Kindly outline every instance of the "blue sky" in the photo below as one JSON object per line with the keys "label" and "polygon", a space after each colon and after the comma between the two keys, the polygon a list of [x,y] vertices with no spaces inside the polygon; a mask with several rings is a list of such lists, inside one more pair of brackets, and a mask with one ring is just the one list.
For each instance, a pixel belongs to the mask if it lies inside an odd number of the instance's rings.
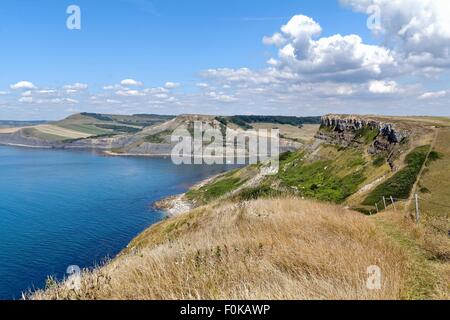
{"label": "blue sky", "polygon": [[[425,94],[442,99],[447,96],[447,67],[439,66],[439,75],[417,75],[410,71],[396,74],[386,71],[386,75],[362,73],[343,78],[341,67],[347,65],[354,70],[353,62],[332,58],[341,64],[338,70],[329,62],[320,70],[305,70],[309,57],[300,57],[299,34],[286,33],[283,45],[292,43],[296,50],[295,59],[304,65],[292,64],[279,57],[282,47],[264,44],[262,38],[272,36],[297,15],[309,17],[321,27],[321,33],[312,35],[312,40],[327,39],[336,35],[358,35],[365,45],[388,47],[390,30],[382,37],[377,37],[366,26],[367,14],[357,8],[357,0],[344,0],[344,4],[336,0],[309,1],[299,0],[258,1],[254,0],[176,0],[71,0],[3,0],[0,6],[1,75],[0,80],[0,118],[16,119],[33,118],[49,119],[62,117],[73,112],[88,111],[127,113],[221,113],[314,114],[336,111],[365,113],[367,98],[384,105],[387,97],[365,95],[355,84],[364,85],[378,93],[407,92],[420,97]],[[347,100],[338,101],[320,93],[307,100],[300,88],[297,94],[305,100],[300,104],[291,90],[284,95],[279,89],[296,86],[323,86],[323,90],[337,90]],[[76,3],[81,9],[82,30],[67,30],[66,25],[66,7]],[[396,108],[383,110],[385,113],[447,113],[442,103],[425,110],[416,107],[412,110],[404,109],[400,112]],[[291,74],[287,77],[278,75],[257,88],[253,79],[267,76],[269,68]],[[134,79],[139,85],[133,86],[119,85],[125,79]],[[407,97],[398,95],[388,97],[404,104]],[[259,102],[257,92],[267,92],[263,103]],[[269,58],[280,60],[278,65],[267,65]],[[29,87],[11,86],[21,82],[32,83]],[[70,86],[74,87],[71,97],[64,95]],[[345,38],[344,42],[354,46],[353,40]],[[236,80],[245,67],[244,78]],[[325,68],[338,73],[332,74],[324,73]],[[307,20],[298,19],[297,28]],[[222,71],[205,74],[206,70]],[[104,87],[114,87],[106,93]],[[347,103],[358,109],[343,106]],[[43,92],[54,97],[45,98]],[[384,68],[384,62],[375,61]],[[430,62],[429,70],[436,65]],[[160,104],[163,94],[166,101]],[[397,91],[403,85],[407,87]]]}
{"label": "blue sky", "polygon": [[[266,35],[271,34],[298,12],[313,16],[322,21],[324,28],[334,32],[349,33],[356,30],[367,35],[364,16],[354,20],[354,13],[341,9],[336,0],[305,1],[213,0],[194,0],[190,1],[172,0],[93,0],[64,1],[44,0],[4,0],[1,5],[0,13],[2,48],[2,74],[0,85],[4,87],[15,81],[26,79],[33,82],[54,85],[80,81],[100,85],[128,77],[137,78],[151,85],[158,85],[165,81],[194,81],[198,72],[205,69],[221,67],[237,68],[241,67],[262,68],[270,53],[260,40]],[[70,31],[66,29],[66,8],[75,2],[82,10],[82,31]]]}

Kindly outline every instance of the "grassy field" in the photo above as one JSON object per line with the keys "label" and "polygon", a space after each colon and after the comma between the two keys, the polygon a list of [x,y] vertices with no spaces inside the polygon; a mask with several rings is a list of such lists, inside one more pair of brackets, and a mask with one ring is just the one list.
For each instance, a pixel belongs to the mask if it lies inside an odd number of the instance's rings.
{"label": "grassy field", "polygon": [[[413,262],[407,254],[403,253],[399,245],[388,237],[385,232],[369,219],[357,213],[332,205],[286,198],[270,200],[260,200],[237,204],[229,203],[216,203],[195,210],[188,214],[165,221],[149,229],[134,240],[123,254],[102,268],[84,274],[80,291],[74,291],[48,280],[47,292],[36,292],[32,298],[37,299],[291,299],[404,299],[409,297],[410,266]],[[366,285],[368,267],[377,264],[383,272],[382,290],[369,290]]]}
{"label": "grassy field", "polygon": [[92,135],[77,131],[59,127],[54,125],[41,125],[39,126],[23,128],[21,131],[26,136],[44,140],[49,141],[61,141],[69,139],[75,139],[86,138]]}
{"label": "grassy field", "polygon": [[214,179],[205,185],[199,188],[195,188],[190,190],[186,194],[187,199],[194,202],[197,205],[202,205],[208,203],[224,196],[240,187],[252,177],[257,174],[258,170],[254,166],[250,166],[240,170],[234,170],[229,172]]}
{"label": "grassy field", "polygon": [[413,150],[412,152],[408,154],[405,160],[406,166],[386,181],[374,189],[364,201],[363,205],[375,205],[376,203],[381,204],[383,197],[389,198],[391,196],[399,200],[404,200],[409,198],[414,185],[430,151],[431,146],[423,146]]}
{"label": "grassy field", "polygon": [[[373,130],[358,130],[349,148],[324,143],[305,146],[301,151],[282,154],[280,161],[280,170],[277,176],[259,177],[261,165],[250,166],[224,174],[197,188],[192,189],[186,196],[198,207],[187,214],[165,220],[142,233],[116,258],[104,266],[84,272],[80,291],[69,290],[65,285],[49,279],[46,290],[29,295],[34,299],[450,299],[450,191],[450,127],[443,126],[448,120],[429,118],[424,122],[414,117],[409,123],[402,123],[402,128],[411,130],[407,143],[398,146],[394,173],[388,163],[388,155],[384,153],[373,155],[367,150],[379,134]],[[382,196],[408,197],[419,175],[421,224],[415,223],[406,211],[391,207],[377,215],[367,216],[345,208],[353,207],[365,213],[369,213],[361,204],[365,199],[370,206]],[[382,290],[367,290],[367,268],[373,265],[380,266],[382,273]],[[340,203],[346,207],[329,204],[320,201]],[[426,169],[420,174],[426,160]],[[311,197],[317,200],[300,200]],[[394,121],[406,121],[395,117]]]}
{"label": "grassy field", "polygon": [[11,134],[16,132],[20,130],[21,128],[22,127],[6,128],[1,128],[0,126],[0,134]]}
{"label": "grassy field", "polygon": [[301,128],[296,126],[290,125],[281,125],[265,123],[256,123],[252,125],[254,129],[274,129],[276,128],[280,130],[280,135],[284,138],[290,140],[307,143],[312,140],[319,129],[320,125],[310,124],[304,124]]}
{"label": "grassy field", "polygon": [[[439,130],[434,150],[438,154],[439,158],[429,164],[420,181],[419,190],[421,192],[420,197],[424,199],[421,203],[422,210],[426,216],[437,218],[440,220],[449,219],[450,215],[450,128],[443,128]],[[447,225],[450,231],[450,221],[447,221],[448,225]]]}
{"label": "grassy field", "polygon": [[63,137],[71,139],[75,139],[84,138],[88,137],[92,135],[91,133],[86,133],[79,130],[70,129],[52,125],[45,125],[41,126],[35,127],[36,130],[45,134],[49,134]]}
{"label": "grassy field", "polygon": [[399,245],[404,253],[409,256],[409,263],[408,270],[409,278],[404,298],[417,300],[434,299],[439,299],[446,300],[450,299],[450,240],[447,234],[438,230],[429,224],[416,224],[404,214],[403,210],[390,210],[372,217],[375,223],[394,241]]}
{"label": "grassy field", "polygon": [[358,187],[365,181],[364,170],[365,161],[357,150],[349,150],[347,151],[336,152],[340,155],[336,158],[343,162],[343,166],[335,161],[331,160],[321,160],[310,163],[302,161],[303,154],[294,154],[281,163],[281,169],[278,178],[285,184],[292,188],[294,188],[303,196],[311,198],[339,203],[343,202],[346,198],[358,190]]}

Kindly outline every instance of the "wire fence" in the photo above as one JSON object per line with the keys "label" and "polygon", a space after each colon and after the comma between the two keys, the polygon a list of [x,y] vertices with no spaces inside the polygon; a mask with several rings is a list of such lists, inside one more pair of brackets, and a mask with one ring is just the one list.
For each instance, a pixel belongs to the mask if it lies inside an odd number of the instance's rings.
{"label": "wire fence", "polygon": [[[396,204],[403,204],[408,205],[412,203],[416,204],[415,205],[416,217],[416,222],[419,223],[420,221],[421,208],[420,207],[420,202],[447,209],[450,209],[450,204],[446,203],[442,203],[424,198],[420,196],[416,194],[409,198],[397,198],[390,196],[381,197],[383,198],[374,204],[375,209],[376,208],[377,212],[381,212],[387,210],[391,205],[396,211]],[[450,236],[450,230],[445,230],[432,224],[430,226],[439,231],[445,233]]]}

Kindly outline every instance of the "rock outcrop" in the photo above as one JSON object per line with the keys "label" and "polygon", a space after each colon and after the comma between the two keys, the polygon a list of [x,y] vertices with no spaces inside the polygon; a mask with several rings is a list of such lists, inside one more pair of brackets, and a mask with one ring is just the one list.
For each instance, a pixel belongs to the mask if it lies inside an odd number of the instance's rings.
{"label": "rock outcrop", "polygon": [[321,124],[326,127],[331,128],[337,133],[354,132],[366,128],[375,129],[379,131],[379,134],[386,138],[390,143],[400,143],[408,134],[397,129],[396,129],[394,124],[384,122],[375,120],[368,118],[363,118],[356,116],[325,115],[322,119]]}
{"label": "rock outcrop", "polygon": [[321,128],[316,136],[316,138],[324,141],[329,144],[338,145],[342,147],[361,146],[367,147],[368,153],[374,155],[382,155],[386,156],[388,162],[393,170],[395,170],[394,159],[398,155],[400,142],[401,144],[410,134],[406,131],[398,128],[395,124],[382,121],[368,117],[333,115],[327,115],[322,117]]}

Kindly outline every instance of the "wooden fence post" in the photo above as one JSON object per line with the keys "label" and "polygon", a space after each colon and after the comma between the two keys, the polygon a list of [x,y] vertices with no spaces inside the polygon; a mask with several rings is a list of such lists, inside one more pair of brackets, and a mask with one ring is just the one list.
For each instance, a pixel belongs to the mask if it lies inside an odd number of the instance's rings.
{"label": "wooden fence post", "polygon": [[387,208],[387,205],[385,196],[383,196],[384,210],[388,209]]}
{"label": "wooden fence post", "polygon": [[379,213],[379,210],[377,202],[375,205],[376,207],[377,213]]}
{"label": "wooden fence post", "polygon": [[416,212],[416,223],[420,223],[420,215],[419,202],[419,198],[418,194],[415,194],[415,198]]}
{"label": "wooden fence post", "polygon": [[394,199],[391,195],[390,199],[392,203],[394,209],[396,212],[396,206],[394,200]]}

